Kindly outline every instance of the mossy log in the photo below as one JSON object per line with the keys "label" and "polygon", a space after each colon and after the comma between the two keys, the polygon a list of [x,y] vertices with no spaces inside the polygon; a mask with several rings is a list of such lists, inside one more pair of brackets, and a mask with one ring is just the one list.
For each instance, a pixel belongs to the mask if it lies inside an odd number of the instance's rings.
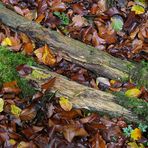
{"label": "mossy log", "polygon": [[[132,70],[135,74],[135,70],[137,69],[137,65],[128,61],[122,60],[114,57],[105,52],[99,50],[93,47],[73,39],[65,36],[59,33],[48,28],[48,29],[32,21],[30,21],[9,9],[7,8],[0,2],[0,19],[2,23],[18,31],[24,32],[36,42],[40,42],[40,44],[48,44],[55,54],[61,51],[62,57],[66,60],[80,65],[89,70],[93,72],[97,75],[99,75],[112,79],[124,79],[129,77],[129,65],[130,67],[130,74]],[[141,82],[145,82],[145,77],[147,74],[148,76],[148,71],[147,71],[143,74],[144,76],[140,76],[141,80]],[[148,86],[147,82],[144,86]]]}
{"label": "mossy log", "polygon": [[[104,113],[106,113],[113,116],[122,116],[128,120],[129,121],[133,122],[137,122],[139,121],[137,116],[133,114],[127,109],[116,103],[116,96],[113,95],[109,93],[94,89],[80,84],[76,82],[70,80],[65,77],[58,74],[54,72],[52,72],[43,67],[32,66],[32,69],[35,70],[42,75],[47,75],[49,79],[50,78],[56,77],[54,85],[51,89],[51,92],[55,93],[57,97],[59,97],[63,96],[70,99],[74,106],[80,108],[86,108],[91,110],[92,111],[98,111]],[[27,79],[35,81],[40,85],[44,84],[45,83],[45,79],[38,79],[40,78],[35,76],[31,74],[26,77],[26,79]]]}
{"label": "mossy log", "polygon": [[110,78],[115,78],[126,77],[128,72],[127,65],[130,65],[130,62],[120,60],[109,55],[108,54],[88,45],[86,45],[78,41],[72,39],[68,37],[62,35],[55,31],[50,30],[49,28],[47,29],[36,23],[28,20],[25,18],[6,8],[6,7],[1,4],[0,5],[0,18],[1,22],[8,26],[9,26],[14,29],[17,30],[24,32],[30,36],[33,39],[42,43],[47,43],[53,50],[56,54],[59,51],[61,51],[64,58],[69,61],[79,64],[84,67],[99,74],[106,76]]}

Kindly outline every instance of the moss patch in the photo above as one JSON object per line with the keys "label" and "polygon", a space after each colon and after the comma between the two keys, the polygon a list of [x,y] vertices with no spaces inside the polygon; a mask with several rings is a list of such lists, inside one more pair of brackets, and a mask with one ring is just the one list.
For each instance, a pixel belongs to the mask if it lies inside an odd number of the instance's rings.
{"label": "moss patch", "polygon": [[34,62],[33,58],[27,57],[21,53],[14,53],[10,51],[6,48],[0,46],[0,81],[1,85],[5,82],[10,82],[16,80],[19,86],[22,90],[22,94],[20,94],[24,97],[27,97],[33,95],[35,93],[35,89],[31,86],[29,84],[27,80],[23,78],[20,78],[17,71],[16,72],[16,67],[21,64],[26,64],[32,66],[32,65],[36,65],[35,60]]}
{"label": "moss patch", "polygon": [[115,93],[116,97],[117,95],[116,99],[117,103],[121,105],[130,110],[139,117],[139,120],[140,118],[143,122],[148,123],[148,103],[144,101],[141,99],[136,98],[132,98],[126,97],[123,93],[119,92],[121,93]]}

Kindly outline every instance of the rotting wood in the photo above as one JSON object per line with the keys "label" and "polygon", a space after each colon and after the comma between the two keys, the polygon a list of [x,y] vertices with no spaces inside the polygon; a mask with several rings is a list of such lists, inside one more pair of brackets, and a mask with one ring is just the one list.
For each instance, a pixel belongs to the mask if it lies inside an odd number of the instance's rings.
{"label": "rotting wood", "polygon": [[40,25],[34,22],[30,21],[9,9],[5,7],[1,2],[0,4],[0,18],[1,22],[10,27],[18,31],[20,31],[25,33],[34,40],[38,42],[39,40],[41,44],[47,43],[51,49],[53,49],[54,53],[61,51],[62,55],[64,59],[69,61],[80,65],[91,71],[92,71],[98,75],[103,75],[101,76],[107,77],[111,79],[115,79],[124,78],[128,77],[128,65],[132,66],[130,67],[135,69],[135,65],[127,61],[124,61],[114,57],[110,55],[91,46],[85,44],[79,41],[77,41],[68,37],[64,36],[61,34],[48,28],[48,29],[43,27]]}
{"label": "rotting wood", "polygon": [[[138,117],[137,116],[132,114],[129,110],[123,107],[116,103],[115,98],[115,96],[109,93],[98,90],[85,86],[73,81],[69,80],[65,77],[58,74],[54,72],[52,72],[44,68],[36,67],[32,67],[33,70],[36,70],[41,72],[42,73],[49,75],[49,79],[51,77],[56,77],[55,83],[53,87],[51,88],[51,92],[56,92],[56,96],[59,97],[63,96],[69,98],[75,107],[82,108],[86,108],[91,110],[92,111],[100,111],[104,113],[107,113],[111,115],[118,116],[122,116],[126,118],[128,120],[137,122]],[[26,78],[35,81],[40,85],[46,82],[43,79],[41,80],[39,79],[34,77],[31,74]]]}

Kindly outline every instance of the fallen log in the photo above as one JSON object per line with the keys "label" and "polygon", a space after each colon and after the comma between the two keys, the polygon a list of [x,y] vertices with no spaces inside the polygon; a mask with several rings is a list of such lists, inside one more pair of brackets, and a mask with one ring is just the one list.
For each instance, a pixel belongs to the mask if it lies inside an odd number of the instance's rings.
{"label": "fallen log", "polygon": [[[0,2],[0,21],[4,24],[18,31],[24,32],[36,42],[40,41],[41,45],[45,43],[49,45],[49,47],[53,50],[55,54],[61,51],[63,58],[68,61],[78,64],[87,69],[95,73],[95,74],[103,76],[112,79],[124,79],[128,77],[129,77],[129,70],[128,66],[130,65],[130,71],[135,71],[136,67],[137,68],[136,64],[134,64],[128,61],[124,61],[114,57],[108,54],[93,47],[80,42],[70,38],[62,35],[59,33],[48,28],[48,29],[43,27],[39,24],[36,23],[32,21],[30,21],[9,9]],[[145,78],[144,76],[144,78],[140,76],[142,80],[143,82]],[[147,73],[143,76],[148,75]]]}
{"label": "fallen log", "polygon": [[[45,75],[46,74],[49,78],[56,77],[54,85],[51,89],[51,92],[55,93],[56,91],[56,96],[59,97],[63,96],[69,98],[75,107],[82,108],[86,108],[91,110],[92,111],[98,111],[104,113],[106,113],[113,116],[122,116],[128,120],[128,121],[137,122],[138,122],[138,118],[137,116],[132,114],[129,110],[116,103],[115,98],[116,96],[113,95],[109,93],[98,90],[85,86],[73,81],[69,80],[65,77],[54,72],[52,72],[42,67],[36,67],[32,66],[33,71],[34,70],[37,70],[41,75]],[[35,81],[40,85],[44,84],[45,83],[45,79],[39,79],[38,77],[34,77],[34,75],[30,74],[25,78],[27,79]]]}

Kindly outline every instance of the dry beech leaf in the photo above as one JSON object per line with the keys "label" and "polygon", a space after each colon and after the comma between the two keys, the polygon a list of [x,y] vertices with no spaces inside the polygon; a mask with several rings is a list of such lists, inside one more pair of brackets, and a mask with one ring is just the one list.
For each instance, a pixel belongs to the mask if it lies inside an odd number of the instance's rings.
{"label": "dry beech leaf", "polygon": [[75,27],[81,27],[89,25],[88,24],[87,20],[83,17],[81,15],[77,15],[72,18],[73,24]]}
{"label": "dry beech leaf", "polygon": [[75,124],[72,124],[64,126],[64,131],[63,132],[65,139],[67,139],[68,142],[71,142],[75,136],[88,136],[88,134],[86,130],[82,127],[80,126],[82,125]]}
{"label": "dry beech leaf", "polygon": [[72,108],[72,104],[68,99],[64,97],[60,97],[59,103],[61,107],[62,108],[66,111],[70,111]]}
{"label": "dry beech leaf", "polygon": [[46,45],[42,47],[37,49],[37,50],[34,51],[34,52],[37,57],[39,62],[46,64],[44,65],[52,66],[56,63],[56,59],[54,55],[52,53],[51,49]]}
{"label": "dry beech leaf", "polygon": [[36,108],[35,110],[35,106],[30,106],[28,107],[23,110],[22,111],[20,115],[20,119],[24,121],[29,121],[35,118],[35,117],[37,113]]}
{"label": "dry beech leaf", "polygon": [[107,148],[106,144],[102,137],[98,132],[93,139],[92,142],[92,146],[90,147],[95,148]]}
{"label": "dry beech leaf", "polygon": [[3,93],[11,93],[18,94],[22,91],[21,90],[18,86],[16,81],[11,81],[13,82],[7,82],[3,84],[3,88],[2,89]]}

